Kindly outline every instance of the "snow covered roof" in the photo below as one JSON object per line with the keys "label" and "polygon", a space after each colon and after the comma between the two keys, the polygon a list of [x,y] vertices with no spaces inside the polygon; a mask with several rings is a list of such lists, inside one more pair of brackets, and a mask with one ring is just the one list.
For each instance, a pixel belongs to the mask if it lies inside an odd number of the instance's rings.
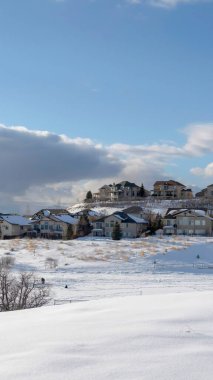
{"label": "snow covered roof", "polygon": [[78,224],[78,220],[70,215],[66,214],[61,214],[63,215],[53,215],[55,219],[59,220],[59,221],[70,224]]}
{"label": "snow covered roof", "polygon": [[19,215],[1,215],[1,217],[2,219],[10,224],[24,226],[30,225],[33,222],[24,217]]}
{"label": "snow covered roof", "polygon": [[137,217],[131,214],[127,214],[130,218],[134,220],[135,222],[141,224],[139,223],[144,224],[148,224],[148,223],[145,219]]}
{"label": "snow covered roof", "polygon": [[126,223],[133,223],[142,224],[146,224],[149,223],[142,218],[137,217],[131,214],[127,214],[123,212],[115,212],[113,215],[122,221]]}

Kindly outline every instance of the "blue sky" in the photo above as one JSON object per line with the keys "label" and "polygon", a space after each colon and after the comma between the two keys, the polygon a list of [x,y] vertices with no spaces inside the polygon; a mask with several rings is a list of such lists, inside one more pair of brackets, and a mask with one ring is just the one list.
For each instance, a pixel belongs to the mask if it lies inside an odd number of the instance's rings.
{"label": "blue sky", "polygon": [[[22,0],[18,1],[8,0],[0,3],[0,89],[0,123],[8,128],[12,126],[24,126],[27,131],[18,130],[25,137],[29,131],[46,131],[56,136],[65,135],[79,145],[78,137],[82,138],[81,145],[88,144],[88,138],[95,149],[100,144],[106,155],[105,163],[113,153],[115,160],[120,160],[121,169],[111,175],[103,170],[103,176],[91,174],[91,182],[83,175],[77,180],[85,182],[85,189],[89,186],[93,189],[99,183],[112,179],[127,179],[122,176],[132,174],[132,180],[145,182],[149,188],[153,180],[162,177],[172,177],[187,184],[202,187],[213,182],[212,145],[198,154],[193,150],[171,155],[169,159],[161,156],[157,158],[165,164],[159,168],[156,163],[152,176],[148,175],[150,168],[147,157],[139,172],[140,158],[143,162],[143,149],[136,155],[132,153],[136,146],[149,148],[153,146],[162,152],[162,145],[166,151],[169,146],[182,149],[193,136],[198,136],[199,141],[213,141],[213,112],[212,105],[213,83],[213,22],[213,1],[157,0]],[[70,181],[73,189],[78,184],[72,173],[60,179],[60,185],[64,189],[62,184]],[[39,185],[42,181],[31,182],[21,190],[19,197],[24,201],[31,186]],[[53,178],[43,185],[59,186]],[[10,163],[17,164],[16,153]],[[4,144],[5,139],[0,139],[0,144]],[[150,154],[149,159],[157,159]],[[44,173],[40,173],[40,179],[44,177]],[[193,148],[198,143],[193,141]],[[120,147],[116,152],[115,145]],[[63,195],[59,197],[63,203]],[[190,125],[190,136],[188,131]]]}

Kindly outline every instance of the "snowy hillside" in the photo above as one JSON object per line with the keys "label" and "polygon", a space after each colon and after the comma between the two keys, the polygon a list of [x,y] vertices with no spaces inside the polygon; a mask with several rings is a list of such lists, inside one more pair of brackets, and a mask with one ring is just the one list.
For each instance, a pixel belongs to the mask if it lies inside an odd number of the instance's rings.
{"label": "snowy hillside", "polygon": [[213,238],[177,237],[163,238],[150,237],[141,239],[114,241],[107,239],[85,238],[68,241],[23,240],[0,241],[0,257],[6,257],[11,263],[11,270],[17,272],[25,270],[35,272],[38,277],[44,277],[47,284],[51,286],[53,300],[50,306],[31,310],[0,313],[0,334],[1,338],[0,355],[0,378],[4,380],[98,380],[200,380],[201,376],[206,380],[212,380],[213,366],[212,358],[213,352],[212,338],[213,292],[212,284],[213,272]]}
{"label": "snowy hillside", "polygon": [[185,208],[189,207],[200,208],[206,207],[212,210],[213,204],[211,204],[207,201],[198,198],[190,200],[166,200],[154,199],[149,197],[144,199],[140,201],[118,202],[101,202],[81,203],[75,204],[67,209],[70,213],[75,213],[81,211],[85,209],[90,209],[101,216],[102,215],[109,215],[117,211],[120,211],[126,208],[134,206],[138,206],[142,208],[144,212],[150,212],[164,216],[168,209],[169,208]]}
{"label": "snowy hillside", "polygon": [[213,292],[203,292],[201,293],[190,293],[141,296],[109,299],[59,306],[46,307],[39,309],[5,313],[0,313],[0,333],[1,337],[0,356],[0,378],[6,380],[89,380],[157,380],[198,380],[202,378],[206,380],[212,380],[213,366],[213,347],[212,343],[213,333],[212,317],[213,313]]}

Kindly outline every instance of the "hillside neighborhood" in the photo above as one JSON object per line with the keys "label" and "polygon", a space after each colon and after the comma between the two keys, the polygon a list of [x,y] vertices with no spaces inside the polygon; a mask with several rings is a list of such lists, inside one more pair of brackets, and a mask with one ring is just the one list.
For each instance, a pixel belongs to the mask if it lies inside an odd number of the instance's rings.
{"label": "hillside neighborhood", "polygon": [[[166,181],[156,181],[153,186],[153,191],[150,192],[144,188],[143,184],[139,186],[128,181],[123,181],[117,184],[103,185],[96,194],[88,191],[84,202],[78,211],[74,209],[49,208],[40,210],[33,215],[22,216],[20,215],[0,213],[0,239],[7,239],[19,237],[54,239],[68,240],[89,235],[93,237],[101,237],[112,238],[116,227],[119,231],[118,238],[136,238],[155,233],[167,235],[182,235],[213,236],[213,184],[208,186],[193,197],[192,191],[181,183],[173,180]],[[100,207],[105,204],[105,208]]]}

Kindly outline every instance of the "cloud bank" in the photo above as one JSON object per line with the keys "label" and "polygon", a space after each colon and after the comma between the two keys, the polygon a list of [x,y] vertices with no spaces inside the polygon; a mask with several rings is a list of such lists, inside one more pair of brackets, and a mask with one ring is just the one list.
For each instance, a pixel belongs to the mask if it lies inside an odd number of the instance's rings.
{"label": "cloud bank", "polygon": [[[128,179],[139,184],[143,182],[147,188],[151,190],[154,180],[170,178],[179,159],[184,158],[188,159],[199,158],[213,152],[213,124],[198,124],[187,127],[183,132],[186,138],[186,143],[182,146],[177,146],[173,143],[156,144],[148,145],[143,144],[134,146],[120,143],[105,146],[94,142],[89,139],[73,138],[63,135],[59,135],[45,131],[33,131],[23,127],[12,127],[0,126],[0,165],[1,177],[0,200],[0,211],[11,211],[11,207],[19,204],[25,207],[28,203],[35,206],[57,204],[68,206],[71,202],[84,199],[87,189],[95,191],[104,183],[117,182]],[[198,167],[192,168],[191,173],[196,176],[206,177],[210,178],[213,173],[213,163],[211,163],[204,169]],[[185,179],[173,177],[181,182]]]}

